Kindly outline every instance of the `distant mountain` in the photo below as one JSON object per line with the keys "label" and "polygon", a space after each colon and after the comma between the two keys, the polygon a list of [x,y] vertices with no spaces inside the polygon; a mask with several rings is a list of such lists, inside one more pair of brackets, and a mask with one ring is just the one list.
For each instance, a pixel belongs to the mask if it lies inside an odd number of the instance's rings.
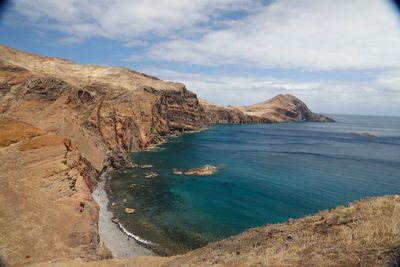
{"label": "distant mountain", "polygon": [[268,118],[275,122],[296,121],[303,121],[326,122],[334,122],[333,119],[326,116],[320,114],[314,113],[306,106],[306,104],[294,96],[289,94],[280,94],[272,98],[263,102],[250,106],[241,106],[237,108],[248,115],[258,116],[264,118]]}
{"label": "distant mountain", "polygon": [[207,116],[207,123],[270,123],[289,122],[302,121],[325,122],[334,122],[333,119],[320,114],[314,113],[300,100],[292,95],[286,94],[285,95],[279,94],[279,95],[260,103],[249,106],[220,106],[203,99],[199,100],[205,109]]}

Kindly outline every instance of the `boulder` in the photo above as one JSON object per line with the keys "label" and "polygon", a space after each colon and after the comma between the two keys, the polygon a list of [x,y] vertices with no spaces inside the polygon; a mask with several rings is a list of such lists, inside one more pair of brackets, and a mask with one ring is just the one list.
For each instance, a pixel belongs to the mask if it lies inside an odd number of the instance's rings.
{"label": "boulder", "polygon": [[135,209],[129,208],[125,208],[124,212],[127,214],[133,214],[135,211]]}

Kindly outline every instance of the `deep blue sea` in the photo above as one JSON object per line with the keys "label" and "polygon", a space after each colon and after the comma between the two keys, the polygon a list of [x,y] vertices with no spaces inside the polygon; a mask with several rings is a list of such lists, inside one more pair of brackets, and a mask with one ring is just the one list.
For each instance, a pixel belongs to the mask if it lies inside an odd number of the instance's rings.
{"label": "deep blue sea", "polygon": [[[171,138],[157,150],[134,153],[130,156],[134,163],[154,165],[151,169],[133,168],[115,173],[109,184],[115,198],[114,212],[120,217],[121,223],[131,232],[156,244],[155,249],[162,253],[171,253],[182,252],[241,232],[246,229],[270,223],[283,222],[291,218],[297,218],[368,196],[400,193],[400,117],[381,117],[332,115],[338,123],[318,123],[304,122],[298,123],[212,126],[204,131]],[[203,166],[207,164],[223,166],[215,175],[202,177],[190,176],[177,176],[172,173],[173,168],[184,169]],[[125,207],[132,207],[136,209],[135,214],[127,215],[122,212]],[[145,179],[143,175],[151,171],[157,173],[158,177]],[[122,202],[125,197],[128,203]]]}

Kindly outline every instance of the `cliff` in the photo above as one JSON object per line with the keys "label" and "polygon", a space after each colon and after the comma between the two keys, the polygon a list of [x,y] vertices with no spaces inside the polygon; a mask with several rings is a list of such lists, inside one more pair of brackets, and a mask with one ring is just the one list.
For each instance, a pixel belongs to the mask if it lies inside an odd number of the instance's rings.
{"label": "cliff", "polygon": [[37,127],[70,139],[79,149],[83,157],[87,159],[99,172],[105,164],[111,154],[118,154],[124,156],[126,151],[133,151],[164,140],[168,134],[183,131],[200,129],[205,126],[204,111],[195,94],[187,90],[183,84],[170,82],[165,82],[153,77],[123,68],[93,66],[76,64],[62,59],[43,57],[0,46],[0,114],[4,116],[27,122]]}
{"label": "cliff", "polygon": [[168,82],[123,68],[115,68],[76,64],[62,59],[43,57],[0,46],[0,123],[1,131],[0,174],[2,203],[8,203],[1,206],[0,249],[0,260],[12,265],[35,262],[57,258],[70,258],[99,259],[110,254],[99,243],[97,224],[98,218],[98,207],[90,195],[96,184],[96,179],[103,169],[118,168],[128,164],[127,152],[142,149],[165,140],[168,135],[184,131],[199,130],[205,126],[204,111],[195,94],[187,90],[183,84]]}
{"label": "cliff", "polygon": [[0,119],[0,199],[1,203],[0,208],[0,266],[17,266],[57,258],[84,258],[92,260],[107,257],[107,249],[100,245],[97,230],[98,207],[91,197],[90,186],[95,173],[88,163],[80,156],[79,152],[69,139],[61,137],[35,127],[30,124],[10,119]]}

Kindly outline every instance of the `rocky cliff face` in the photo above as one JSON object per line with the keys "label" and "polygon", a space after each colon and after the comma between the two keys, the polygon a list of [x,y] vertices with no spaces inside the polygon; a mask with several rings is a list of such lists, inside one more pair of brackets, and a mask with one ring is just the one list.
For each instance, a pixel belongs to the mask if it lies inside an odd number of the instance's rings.
{"label": "rocky cliff face", "polygon": [[[1,206],[0,249],[0,261],[15,265],[65,257],[91,259],[98,259],[107,254],[99,243],[97,227],[98,208],[90,193],[96,185],[96,178],[104,168],[118,168],[128,164],[127,152],[142,149],[165,140],[168,135],[184,131],[199,130],[205,126],[205,113],[195,94],[187,90],[183,84],[168,82],[122,68],[111,68],[80,65],[60,59],[41,57],[0,46],[0,126],[2,126],[0,154],[0,175],[2,203],[9,203]],[[38,248],[31,252],[32,247]]]}
{"label": "rocky cliff face", "polygon": [[71,139],[73,143],[77,145],[83,157],[87,159],[98,172],[103,167],[108,156],[119,153],[123,154],[127,151],[133,151],[164,140],[169,134],[189,130],[198,130],[205,126],[205,113],[195,94],[187,90],[183,84],[162,81],[156,78],[121,68],[110,68],[76,64],[60,59],[41,57],[0,46],[0,94],[0,114],[4,116],[27,122],[37,127]]}
{"label": "rocky cliff face", "polygon": [[[312,113],[300,100],[290,96],[284,96],[250,107],[222,107],[205,102],[200,103],[196,95],[179,83],[161,81],[157,78],[123,68],[76,64],[66,60],[35,55],[0,46],[0,145],[1,203],[7,203],[1,206],[0,249],[0,265],[3,261],[16,265],[61,258],[99,259],[108,255],[106,250],[99,244],[97,228],[98,208],[90,194],[96,184],[96,178],[104,168],[120,168],[129,163],[126,152],[142,149],[165,140],[170,134],[199,130],[212,123],[264,123],[301,120],[330,121],[326,117]],[[35,245],[36,251],[30,251]]]}
{"label": "rocky cliff face", "polygon": [[92,178],[97,174],[80,154],[77,148],[71,144],[70,140],[37,128],[28,123],[2,118],[0,122],[0,199],[1,203],[0,208],[0,266],[12,266],[29,265],[33,262],[38,262],[56,258],[84,258],[93,260],[108,257],[107,249],[99,243],[97,225],[98,207],[92,198],[90,188],[94,186]]}

